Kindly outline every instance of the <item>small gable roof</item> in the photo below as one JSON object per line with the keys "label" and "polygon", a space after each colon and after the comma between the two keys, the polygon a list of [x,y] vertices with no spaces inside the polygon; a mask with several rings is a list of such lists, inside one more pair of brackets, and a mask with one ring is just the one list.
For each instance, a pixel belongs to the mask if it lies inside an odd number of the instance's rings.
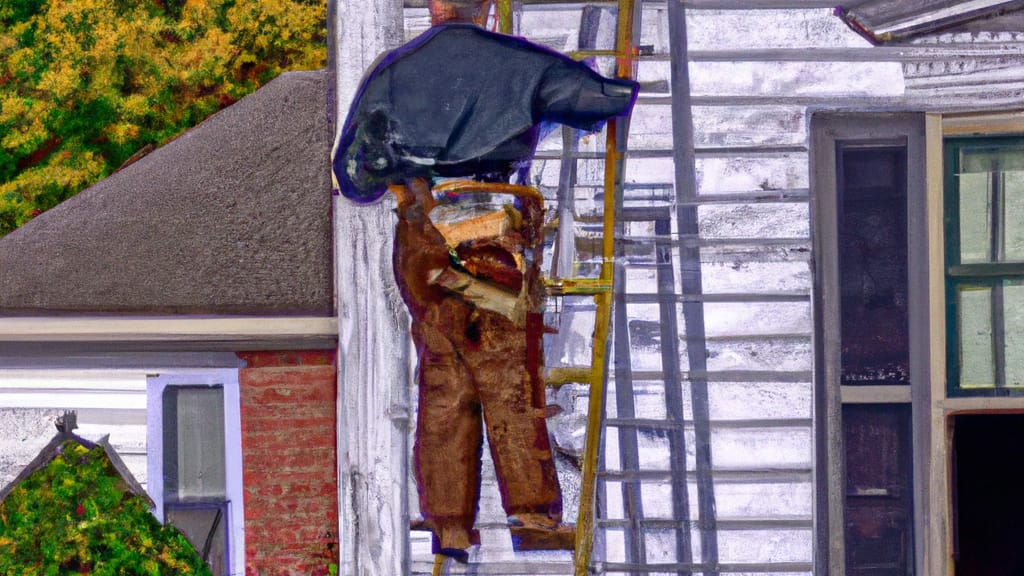
{"label": "small gable roof", "polygon": [[56,424],[58,432],[31,462],[7,485],[0,489],[0,502],[4,501],[16,487],[34,473],[46,467],[60,453],[67,442],[74,442],[90,450],[98,446],[102,447],[104,454],[132,494],[144,499],[147,505],[151,508],[155,505],[152,500],[111,445],[110,446],[107,435],[94,442],[81,437],[73,433],[77,419],[74,412],[68,412],[59,418]]}
{"label": "small gable roof", "polygon": [[333,315],[333,272],[330,161],[326,71],[284,73],[256,92],[216,114],[183,135],[36,218],[0,241],[0,316],[209,314],[213,315]]}

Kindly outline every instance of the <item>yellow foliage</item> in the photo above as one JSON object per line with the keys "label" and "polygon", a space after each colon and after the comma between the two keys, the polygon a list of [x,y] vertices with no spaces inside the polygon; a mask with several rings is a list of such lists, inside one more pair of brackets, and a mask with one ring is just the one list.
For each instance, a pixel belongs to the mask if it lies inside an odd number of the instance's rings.
{"label": "yellow foliage", "polygon": [[72,94],[72,93],[81,87],[81,79],[79,71],[71,62],[63,61],[56,64],[56,68],[52,68],[43,73],[42,77],[37,87],[41,90],[48,92],[55,100],[67,100]]}
{"label": "yellow foliage", "polygon": [[116,143],[124,143],[138,137],[139,131],[139,126],[134,124],[126,123],[119,123],[108,126],[105,132],[111,140]]}
{"label": "yellow foliage", "polygon": [[7,150],[14,151],[37,145],[45,140],[48,135],[48,130],[43,121],[49,106],[37,103],[33,105],[29,100],[16,96],[9,96],[0,100],[0,125],[6,124],[10,127],[7,132],[0,137],[0,148]]}
{"label": "yellow foliage", "polygon": [[121,110],[123,118],[128,121],[134,121],[143,118],[149,113],[150,109],[149,98],[142,94],[133,94],[124,98],[121,104]]}
{"label": "yellow foliage", "polygon": [[0,31],[0,236],[9,231],[11,214],[19,224],[39,208],[47,208],[114,170],[131,154],[147,145],[160,145],[213,112],[250,93],[284,70],[322,68],[326,63],[326,2],[307,0],[175,0],[181,12],[170,12],[171,3],[155,0],[39,0],[43,3],[23,21],[7,23]]}

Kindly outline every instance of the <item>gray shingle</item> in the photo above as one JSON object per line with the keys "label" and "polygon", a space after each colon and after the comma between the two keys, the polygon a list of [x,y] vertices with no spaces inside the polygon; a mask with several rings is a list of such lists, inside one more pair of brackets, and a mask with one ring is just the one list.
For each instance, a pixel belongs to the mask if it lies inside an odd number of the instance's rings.
{"label": "gray shingle", "polygon": [[179,314],[330,315],[333,311],[333,282],[330,161],[326,71],[286,73],[171,142],[33,220],[0,240],[0,315],[111,314]]}

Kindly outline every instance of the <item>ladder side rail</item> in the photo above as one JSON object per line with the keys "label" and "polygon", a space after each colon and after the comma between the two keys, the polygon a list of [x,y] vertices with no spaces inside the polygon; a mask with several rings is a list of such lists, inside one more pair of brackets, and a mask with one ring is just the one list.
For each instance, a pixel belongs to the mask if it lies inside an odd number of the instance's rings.
{"label": "ladder side rail", "polygon": [[575,185],[577,177],[577,162],[573,154],[578,150],[578,143],[581,133],[578,129],[562,126],[562,152],[559,170],[559,181],[556,197],[556,220],[558,224],[552,257],[551,276],[557,278],[573,276],[573,264],[576,258],[575,241],[575,212],[573,208],[575,201]]}
{"label": "ladder side rail", "polygon": [[[672,128],[674,148],[677,223],[679,236],[699,235],[697,207],[693,203],[698,197],[692,110],[691,106],[686,25],[686,9],[681,0],[669,0],[667,10],[669,20]],[[697,488],[702,564],[709,567],[703,571],[705,576],[718,576],[718,546],[715,499],[712,469],[709,396],[707,378],[692,376],[690,383],[694,430]],[[687,336],[686,350],[690,374],[707,372],[707,351],[703,302],[686,300],[685,296],[700,294],[702,290],[702,280],[699,245],[679,243],[680,288],[684,299],[682,310]]]}
{"label": "ladder side rail", "polygon": [[[660,342],[666,417],[670,423],[680,425],[684,423],[684,418],[679,343],[679,331],[675,298],[659,298]],[[689,527],[690,509],[686,455],[686,438],[684,432],[669,434],[669,454],[671,471],[672,505],[673,518],[681,522],[676,529],[676,561],[684,564],[693,562],[691,535]],[[672,247],[659,242],[654,248],[655,252],[657,291],[659,295],[675,295],[675,277],[673,268]],[[671,220],[660,219],[655,222],[655,235],[667,237],[671,235]]]}
{"label": "ladder side rail", "polygon": [[[628,316],[625,293],[626,292],[624,266],[621,262],[617,262],[613,293],[614,363],[616,418],[636,418],[632,371]],[[621,482],[623,510],[627,524],[624,533],[626,563],[638,564],[646,562],[646,550],[644,534],[640,522],[644,515],[642,496],[642,483],[638,478]],[[617,428],[620,471],[640,471],[639,453],[638,427],[621,427]]]}
{"label": "ladder side rail", "polygon": [[[583,131],[567,126],[562,126],[562,151],[560,155],[559,180],[556,195],[556,219],[557,225],[552,253],[550,278],[555,281],[576,276],[575,264],[577,256],[576,245],[576,212],[575,208],[578,165],[576,154]],[[577,45],[581,47],[596,48],[600,22],[600,9],[590,5],[582,7]],[[563,357],[569,340],[559,333],[551,336],[548,340],[547,357]],[[569,306],[559,311],[560,321],[571,321],[577,311]]]}
{"label": "ladder side rail", "polygon": [[[579,141],[583,133],[581,130],[567,126],[562,126],[562,151],[560,155],[559,180],[557,195],[557,216],[558,228],[552,261],[552,278],[558,278],[575,276],[573,264],[576,258],[575,241],[575,187],[577,182]],[[591,5],[587,5],[582,8],[577,44],[578,49],[596,49],[600,22],[600,8]]]}
{"label": "ladder side rail", "polygon": [[[601,435],[608,367],[606,360],[610,348],[609,329],[611,318],[612,294],[607,291],[594,296],[598,307],[594,333],[593,364],[590,387],[587,435],[585,444],[581,480],[579,518],[577,523],[576,576],[585,576],[589,568],[593,543],[594,509],[597,474],[598,449],[601,444]],[[614,286],[614,262],[616,250],[616,209],[622,206],[624,165],[629,116],[609,120],[606,130],[605,190],[603,208],[601,281]],[[634,75],[633,47],[640,29],[636,24],[639,18],[641,3],[634,0],[619,0],[616,30],[616,76],[631,79]]]}

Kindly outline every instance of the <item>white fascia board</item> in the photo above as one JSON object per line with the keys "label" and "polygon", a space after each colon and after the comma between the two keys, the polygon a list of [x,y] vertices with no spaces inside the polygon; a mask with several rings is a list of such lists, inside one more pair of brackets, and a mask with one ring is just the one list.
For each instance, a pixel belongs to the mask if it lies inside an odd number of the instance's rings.
{"label": "white fascia board", "polygon": [[0,343],[65,342],[83,343],[122,342],[150,342],[259,341],[301,339],[335,339],[338,333],[337,317],[75,317],[0,317]]}

